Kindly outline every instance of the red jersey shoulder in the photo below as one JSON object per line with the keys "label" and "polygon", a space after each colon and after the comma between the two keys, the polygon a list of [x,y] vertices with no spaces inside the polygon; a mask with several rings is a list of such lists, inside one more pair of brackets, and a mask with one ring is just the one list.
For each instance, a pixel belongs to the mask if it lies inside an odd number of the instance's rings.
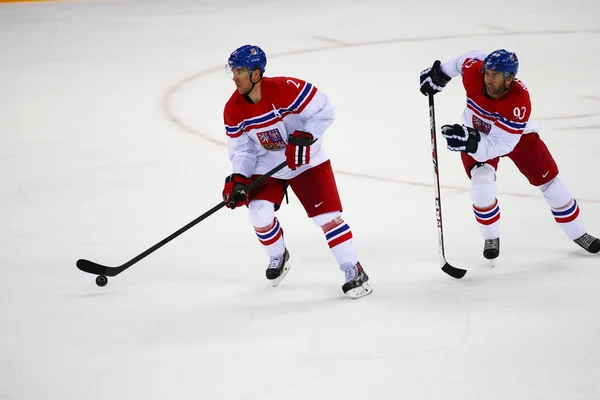
{"label": "red jersey shoulder", "polygon": [[515,78],[511,87],[505,97],[500,100],[496,111],[505,119],[517,122],[528,122],[531,112],[531,104],[529,92],[523,82],[516,78]]}
{"label": "red jersey shoulder", "polygon": [[473,92],[478,93],[482,91],[483,83],[483,74],[481,68],[483,61],[478,59],[467,59],[463,64],[461,68],[462,74],[462,81],[468,96],[471,97]]}
{"label": "red jersey shoulder", "polygon": [[475,58],[467,58],[463,63],[461,67],[461,71],[463,74],[467,71],[476,71],[480,73],[481,73],[482,69],[481,67],[483,62],[483,60]]}
{"label": "red jersey shoulder", "polygon": [[263,78],[263,83],[262,88],[266,95],[273,101],[281,102],[277,106],[285,107],[289,106],[298,96],[303,90],[307,84],[307,82],[298,78],[288,77],[272,77],[268,78]]}

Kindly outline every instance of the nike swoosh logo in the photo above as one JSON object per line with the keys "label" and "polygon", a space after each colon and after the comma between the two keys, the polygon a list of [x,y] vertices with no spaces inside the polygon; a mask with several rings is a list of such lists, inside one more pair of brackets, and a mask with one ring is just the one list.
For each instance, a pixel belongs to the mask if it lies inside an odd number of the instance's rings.
{"label": "nike swoosh logo", "polygon": [[544,178],[549,174],[549,171],[546,172],[546,173],[541,176]]}
{"label": "nike swoosh logo", "polygon": [[322,206],[323,202],[319,202],[321,203],[315,204],[315,208],[318,208],[321,204]]}

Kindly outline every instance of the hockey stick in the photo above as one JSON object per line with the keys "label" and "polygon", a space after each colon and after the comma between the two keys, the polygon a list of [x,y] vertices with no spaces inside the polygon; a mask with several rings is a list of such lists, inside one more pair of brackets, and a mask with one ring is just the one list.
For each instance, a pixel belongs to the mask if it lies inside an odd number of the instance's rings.
{"label": "hockey stick", "polygon": [[440,263],[442,270],[447,274],[457,279],[461,279],[466,274],[466,270],[454,267],[447,262],[445,256],[443,232],[442,213],[442,209],[439,178],[438,165],[438,158],[436,134],[435,119],[434,100],[433,95],[429,94],[429,101],[430,130],[431,138],[432,158],[434,170],[434,179],[436,214],[439,245]]}
{"label": "hockey stick", "polygon": [[[194,226],[225,206],[227,202],[223,201],[218,204],[206,212],[189,223],[172,234],[127,262],[117,267],[112,267],[101,265],[85,259],[79,259],[76,264],[78,268],[82,271],[93,274],[98,275],[96,282],[99,286],[103,286],[107,284],[106,276],[112,277],[117,275],[160,248],[185,232]],[[265,180],[275,174],[286,166],[286,162],[283,162],[254,181],[248,187],[248,191],[260,184]]]}

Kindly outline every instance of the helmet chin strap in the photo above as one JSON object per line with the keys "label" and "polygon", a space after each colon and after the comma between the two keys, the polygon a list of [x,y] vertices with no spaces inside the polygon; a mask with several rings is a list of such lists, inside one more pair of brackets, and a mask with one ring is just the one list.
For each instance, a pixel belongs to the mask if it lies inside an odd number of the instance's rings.
{"label": "helmet chin strap", "polygon": [[243,97],[248,103],[253,104],[254,104],[254,101],[250,98],[249,93],[251,93],[255,86],[255,85],[261,81],[263,76],[262,72],[260,72],[260,77],[258,81],[257,82],[253,82],[252,79],[252,75],[250,75],[250,80],[252,84],[251,88],[245,93],[242,95]]}

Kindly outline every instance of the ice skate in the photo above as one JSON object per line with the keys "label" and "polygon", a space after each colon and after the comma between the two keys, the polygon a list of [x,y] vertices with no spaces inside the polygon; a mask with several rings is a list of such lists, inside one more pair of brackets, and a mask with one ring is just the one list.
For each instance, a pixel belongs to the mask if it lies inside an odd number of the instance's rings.
{"label": "ice skate", "polygon": [[355,266],[349,269],[345,273],[345,283],[342,287],[343,292],[348,296],[353,299],[357,299],[368,295],[372,293],[372,289],[370,287],[368,283],[369,277],[364,271],[362,267],[358,261]]}
{"label": "ice skate", "polygon": [[574,240],[574,242],[584,249],[590,253],[594,254],[600,252],[600,239],[588,234],[589,233],[584,233],[582,236]]}
{"label": "ice skate", "polygon": [[266,271],[266,275],[267,279],[271,281],[272,286],[275,287],[280,283],[288,272],[290,267],[288,263],[289,257],[289,253],[286,248],[283,255],[276,257],[270,259],[270,262]]}
{"label": "ice skate", "polygon": [[495,261],[499,254],[500,249],[499,238],[494,239],[485,240],[483,253],[484,258],[490,260],[491,266],[495,268]]}

